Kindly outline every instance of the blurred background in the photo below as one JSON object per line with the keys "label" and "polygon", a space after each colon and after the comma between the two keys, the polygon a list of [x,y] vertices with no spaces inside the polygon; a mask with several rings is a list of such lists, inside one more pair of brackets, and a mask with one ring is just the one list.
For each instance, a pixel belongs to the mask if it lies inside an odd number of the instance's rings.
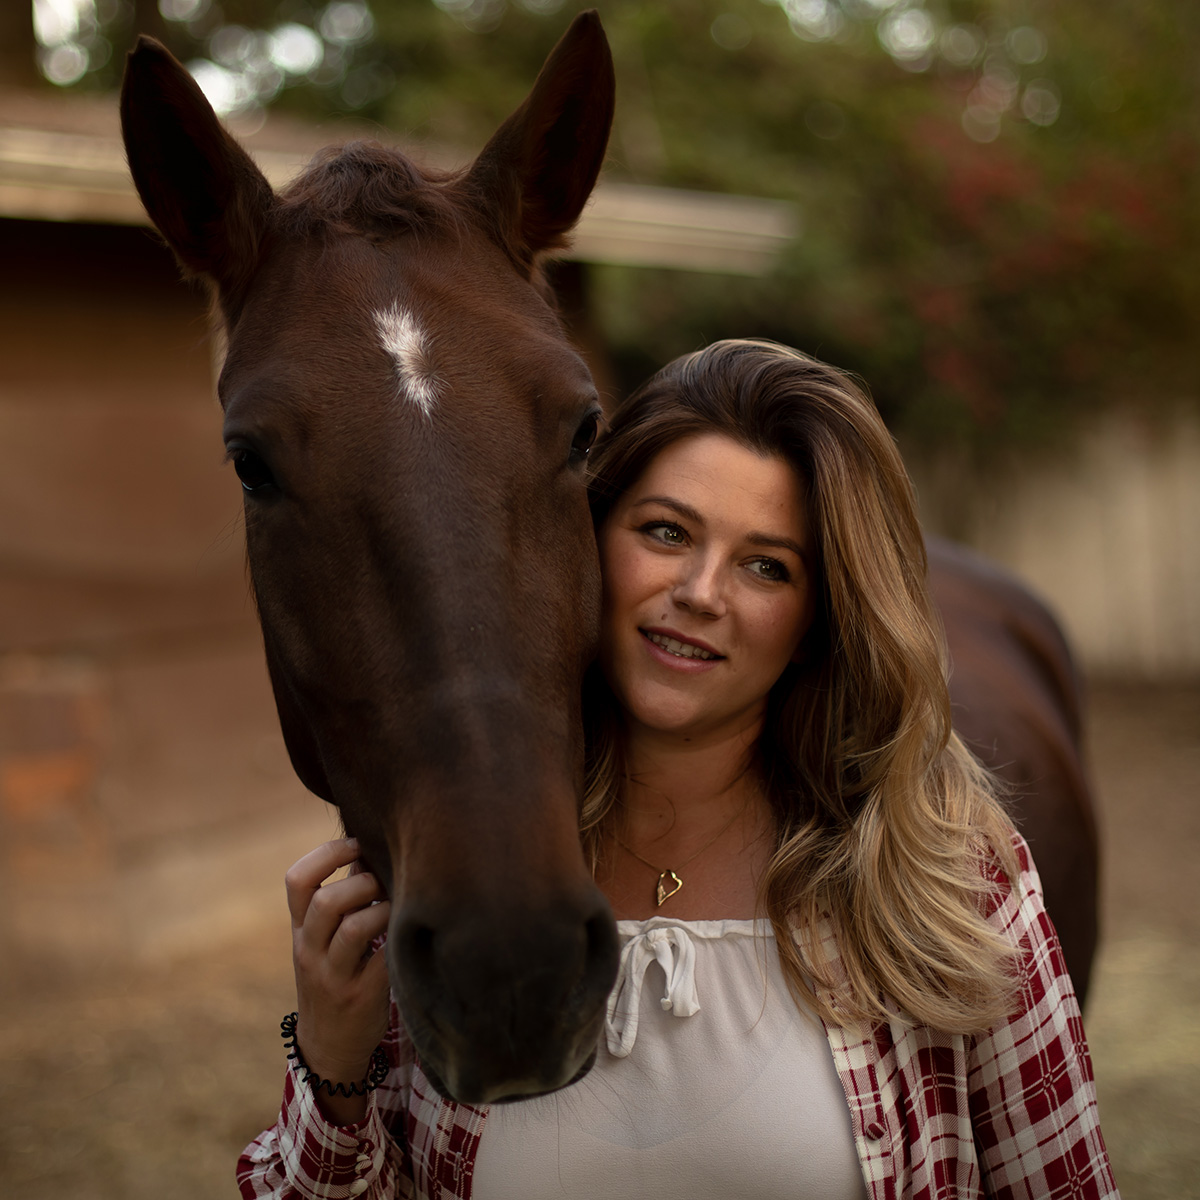
{"label": "blurred background", "polygon": [[[607,396],[618,396],[667,359],[720,336],[774,336],[862,374],[903,447],[929,528],[967,542],[1023,575],[1063,619],[1089,687],[1090,747],[1105,847],[1105,939],[1087,1015],[1105,1130],[1126,1198],[1200,1197],[1193,1163],[1200,1148],[1200,875],[1200,49],[1200,6],[1163,0],[597,0],[616,58],[619,107],[605,175],[569,255],[553,268],[564,311]],[[166,41],[276,184],[288,180],[320,145],[366,135],[397,144],[433,166],[464,165],[518,102],[577,7],[562,0],[14,0],[0,6],[0,1008],[0,1181],[37,1200],[232,1196],[236,1152],[275,1116],[283,1063],[274,1027],[293,1002],[282,873],[298,855],[336,831],[336,816],[295,781],[278,733],[243,565],[240,488],[223,460],[205,301],[147,229],[124,166],[114,105],[124,51],[139,30]]]}

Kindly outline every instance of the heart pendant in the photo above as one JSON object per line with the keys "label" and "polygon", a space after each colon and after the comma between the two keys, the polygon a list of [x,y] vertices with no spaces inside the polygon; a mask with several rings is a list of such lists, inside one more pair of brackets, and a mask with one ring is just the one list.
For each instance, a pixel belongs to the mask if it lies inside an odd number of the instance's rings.
{"label": "heart pendant", "polygon": [[683,881],[674,871],[669,869],[663,871],[659,876],[656,889],[657,905],[661,906],[665,901],[679,892],[683,886]]}

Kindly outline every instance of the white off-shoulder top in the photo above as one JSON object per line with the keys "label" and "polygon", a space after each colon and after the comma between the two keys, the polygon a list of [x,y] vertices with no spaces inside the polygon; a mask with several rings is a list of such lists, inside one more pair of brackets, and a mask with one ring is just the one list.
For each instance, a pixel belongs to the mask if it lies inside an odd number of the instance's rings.
{"label": "white off-shoulder top", "polygon": [[854,1146],[848,1107],[821,1021],[796,1003],[784,979],[770,923],[762,920],[683,921],[657,916],[646,921],[619,921],[620,966],[595,1067],[582,1081],[552,1095],[489,1109],[474,1166],[472,1200],[735,1200],[864,1200],[867,1194]]}

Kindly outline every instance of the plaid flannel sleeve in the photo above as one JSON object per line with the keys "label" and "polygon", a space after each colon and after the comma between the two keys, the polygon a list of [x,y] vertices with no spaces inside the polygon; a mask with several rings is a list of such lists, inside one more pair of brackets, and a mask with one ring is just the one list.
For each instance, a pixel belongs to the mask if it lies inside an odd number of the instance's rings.
{"label": "plaid flannel sleeve", "polygon": [[367,1114],[361,1122],[346,1127],[329,1124],[317,1106],[312,1088],[300,1083],[293,1070],[286,1071],[283,1100],[278,1121],[246,1147],[237,1164],[237,1181],[242,1200],[352,1200],[407,1200],[415,1194],[403,1135],[412,1068],[412,1051],[394,1006],[389,1033],[383,1045],[392,1067],[382,1086],[370,1094]]}
{"label": "plaid flannel sleeve", "polygon": [[1017,849],[1022,871],[1015,887],[1004,894],[991,920],[1020,948],[1019,1002],[1013,1015],[971,1044],[968,1083],[971,1116],[986,1196],[1001,1200],[1090,1200],[1119,1196],[1100,1129],[1092,1066],[1078,1006],[1054,928],[1044,910],[1040,883],[1025,843],[1018,838]]}

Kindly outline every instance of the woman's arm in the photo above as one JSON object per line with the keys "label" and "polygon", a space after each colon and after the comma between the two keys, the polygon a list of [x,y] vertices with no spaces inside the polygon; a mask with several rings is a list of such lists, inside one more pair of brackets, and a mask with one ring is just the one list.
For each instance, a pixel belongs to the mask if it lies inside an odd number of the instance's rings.
{"label": "woman's arm", "polygon": [[[386,966],[378,944],[386,928],[389,908],[378,882],[368,873],[353,870],[358,858],[357,844],[348,839],[329,842],[300,859],[288,872],[286,882],[293,929],[293,955],[297,986],[296,1044],[310,1071],[335,1083],[357,1083],[365,1079],[373,1050],[382,1043],[391,1068],[382,1086],[368,1096],[329,1096],[289,1066],[279,1121],[247,1147],[238,1163],[238,1182],[243,1198],[274,1197],[278,1200],[329,1200],[333,1197],[362,1196],[366,1200],[390,1200],[412,1194],[404,1153],[393,1132],[401,1136],[413,1053],[394,1009],[389,1006]],[[353,873],[333,883],[323,883],[338,868],[351,864]]]}
{"label": "woman's arm", "polygon": [[992,918],[1020,949],[1017,989],[1013,1015],[974,1041],[969,1080],[971,1112],[986,1196],[997,1198],[1085,1200],[1119,1197],[1099,1124],[1092,1067],[1079,1008],[1054,928],[1043,907],[1040,884],[1023,840],[1017,846],[1022,872],[1011,893],[1004,897]]}

